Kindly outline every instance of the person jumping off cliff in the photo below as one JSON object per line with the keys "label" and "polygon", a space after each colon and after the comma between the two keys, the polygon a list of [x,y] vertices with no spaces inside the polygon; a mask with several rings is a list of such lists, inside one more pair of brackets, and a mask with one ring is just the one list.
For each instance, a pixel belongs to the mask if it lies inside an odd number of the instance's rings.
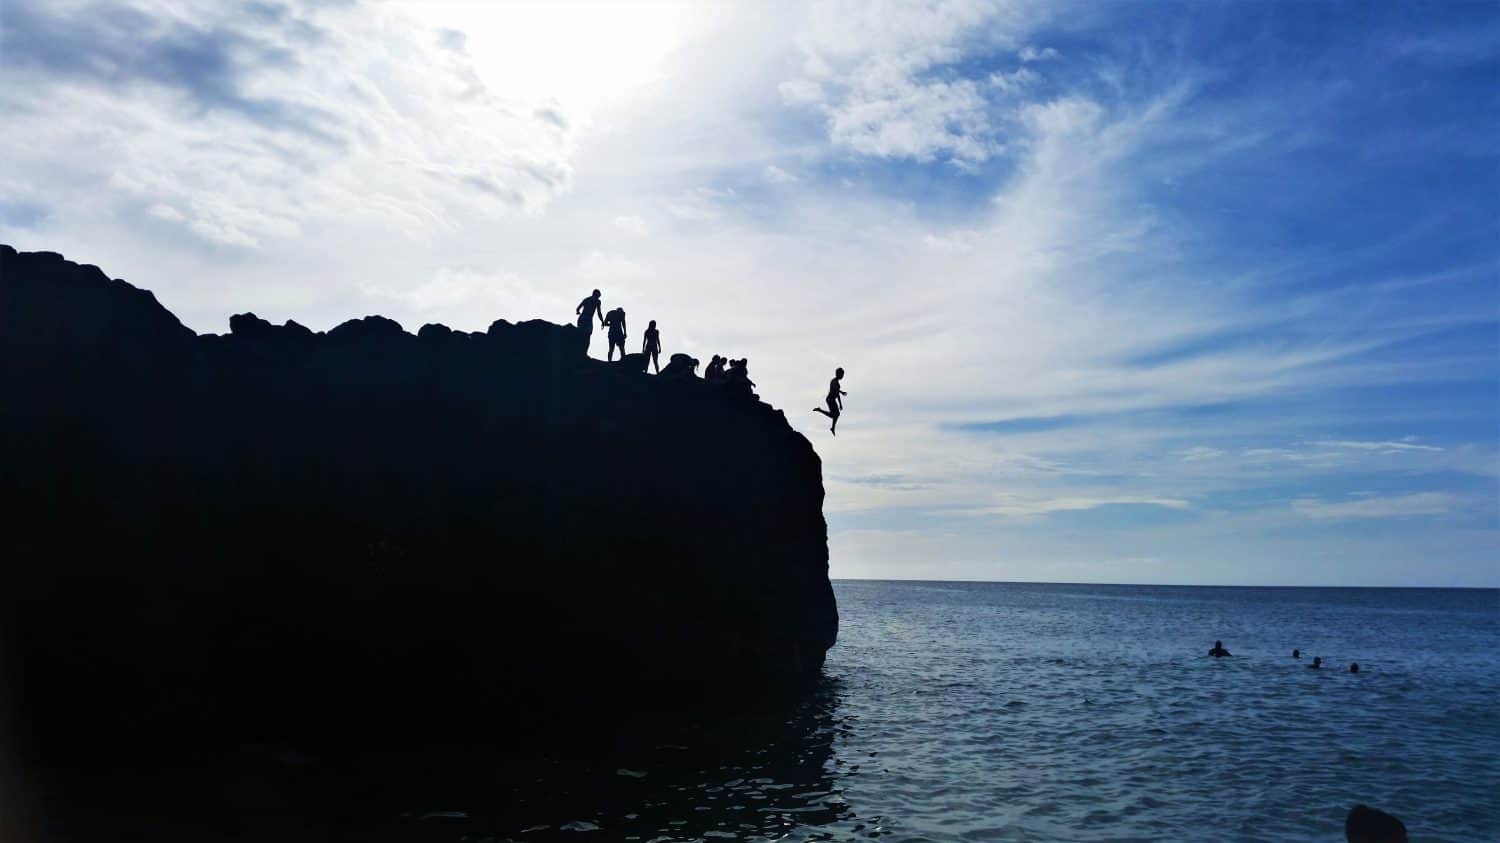
{"label": "person jumping off cliff", "polygon": [[842,396],[848,394],[840,388],[844,372],[843,368],[837,368],[835,376],[830,382],[826,401],[828,409],[814,408],[814,412],[820,413],[831,418],[830,432],[836,436],[836,426],[842,411]]}
{"label": "person jumping off cliff", "polygon": [[594,316],[598,316],[602,327],[603,323],[601,291],[595,288],[590,296],[581,301],[574,312],[578,315],[577,326],[583,333],[585,338],[584,347],[586,353],[593,329],[592,321]]}
{"label": "person jumping off cliff", "polygon": [[625,311],[621,308],[616,308],[607,314],[604,321],[608,328],[608,347],[607,360],[613,361],[614,348],[618,347],[623,361],[625,354],[625,341],[627,336],[626,329]]}
{"label": "person jumping off cliff", "polygon": [[647,354],[656,373],[660,374],[658,359],[661,348],[660,338],[655,319],[650,321],[648,327],[644,333],[643,352]]}

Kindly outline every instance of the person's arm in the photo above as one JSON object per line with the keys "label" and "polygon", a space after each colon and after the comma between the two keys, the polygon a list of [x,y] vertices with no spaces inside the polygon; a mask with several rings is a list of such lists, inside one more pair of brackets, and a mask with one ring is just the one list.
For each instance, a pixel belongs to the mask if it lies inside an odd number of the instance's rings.
{"label": "person's arm", "polygon": [[624,339],[628,337],[628,332],[626,326],[626,319],[622,316],[620,320],[620,327],[622,338],[622,345],[624,340]]}
{"label": "person's arm", "polygon": [[601,327],[607,325],[603,313],[602,301],[600,301],[595,312],[600,322]]}
{"label": "person's arm", "polygon": [[582,313],[583,309],[588,302],[588,299],[585,299],[579,303],[579,304],[575,309],[575,315],[578,315]]}

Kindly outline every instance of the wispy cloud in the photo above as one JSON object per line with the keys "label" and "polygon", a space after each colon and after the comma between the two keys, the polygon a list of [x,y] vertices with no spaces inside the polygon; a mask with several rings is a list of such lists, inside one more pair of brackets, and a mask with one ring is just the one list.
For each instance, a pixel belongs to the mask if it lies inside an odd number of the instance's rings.
{"label": "wispy cloud", "polygon": [[1434,492],[1419,492],[1405,495],[1381,497],[1363,497],[1355,500],[1337,501],[1327,501],[1314,499],[1300,499],[1293,502],[1293,509],[1300,514],[1314,519],[1343,519],[1396,518],[1443,515],[1452,511],[1456,501],[1452,495]]}
{"label": "wispy cloud", "polygon": [[1025,498],[1016,496],[1003,495],[990,505],[964,510],[964,514],[977,515],[995,515],[1009,517],[1032,517],[1059,512],[1091,510],[1109,506],[1147,506],[1178,510],[1187,509],[1190,505],[1188,501],[1176,498],[1131,496],[1091,497]]}
{"label": "wispy cloud", "polygon": [[375,218],[411,237],[422,237],[461,214],[536,211],[570,187],[573,139],[565,124],[488,91],[460,46],[442,45],[389,10],[337,5],[274,6],[143,2],[110,7],[74,2],[40,4],[22,0],[7,5],[0,76],[8,89],[3,101],[9,130],[0,141],[0,154],[10,163],[0,175],[0,188],[23,188],[24,174],[86,168],[111,174],[106,184],[79,185],[79,196],[63,195],[66,182],[49,185],[51,201],[100,203],[123,210],[144,206],[157,219],[218,245],[253,249],[276,245],[335,218]]}

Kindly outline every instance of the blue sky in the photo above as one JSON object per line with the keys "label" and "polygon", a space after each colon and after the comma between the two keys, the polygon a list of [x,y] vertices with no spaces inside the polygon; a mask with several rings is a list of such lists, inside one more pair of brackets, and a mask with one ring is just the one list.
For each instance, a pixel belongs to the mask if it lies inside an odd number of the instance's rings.
{"label": "blue sky", "polygon": [[[659,319],[668,351],[748,356],[761,392],[815,441],[823,457],[834,576],[1254,584],[1500,585],[1500,11],[1494,4],[875,2],[670,5],[425,2],[7,2],[0,12],[0,240],[24,249],[55,249],[148,288],[199,332],[219,332],[241,310],[324,328],[367,312],[476,329],[499,317],[569,319],[574,302],[596,285],[636,323]],[[851,396],[836,440],[809,411],[840,364]]]}

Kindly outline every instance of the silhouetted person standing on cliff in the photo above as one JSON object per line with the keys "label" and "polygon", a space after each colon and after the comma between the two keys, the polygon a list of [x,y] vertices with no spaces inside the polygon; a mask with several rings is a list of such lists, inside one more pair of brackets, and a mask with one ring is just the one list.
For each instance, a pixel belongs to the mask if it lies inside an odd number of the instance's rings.
{"label": "silhouetted person standing on cliff", "polygon": [[842,396],[848,394],[840,388],[844,372],[843,368],[837,368],[835,377],[830,381],[828,394],[826,400],[828,409],[814,408],[814,411],[829,417],[832,421],[830,431],[836,436],[836,426],[842,410]]}
{"label": "silhouetted person standing on cliff", "polygon": [[643,352],[647,354],[656,373],[660,373],[658,358],[661,348],[659,333],[654,319],[649,321],[648,328],[644,331]]}
{"label": "silhouetted person standing on cliff", "polygon": [[608,346],[607,360],[612,360],[615,348],[618,347],[623,361],[625,354],[626,327],[625,312],[622,308],[616,308],[607,314],[604,321],[608,328]]}
{"label": "silhouetted person standing on cliff", "polygon": [[604,323],[600,290],[595,289],[590,296],[581,301],[575,311],[578,316],[577,327],[584,333],[585,341],[585,352],[587,350],[593,329],[592,321],[594,316],[598,316],[602,327]]}

